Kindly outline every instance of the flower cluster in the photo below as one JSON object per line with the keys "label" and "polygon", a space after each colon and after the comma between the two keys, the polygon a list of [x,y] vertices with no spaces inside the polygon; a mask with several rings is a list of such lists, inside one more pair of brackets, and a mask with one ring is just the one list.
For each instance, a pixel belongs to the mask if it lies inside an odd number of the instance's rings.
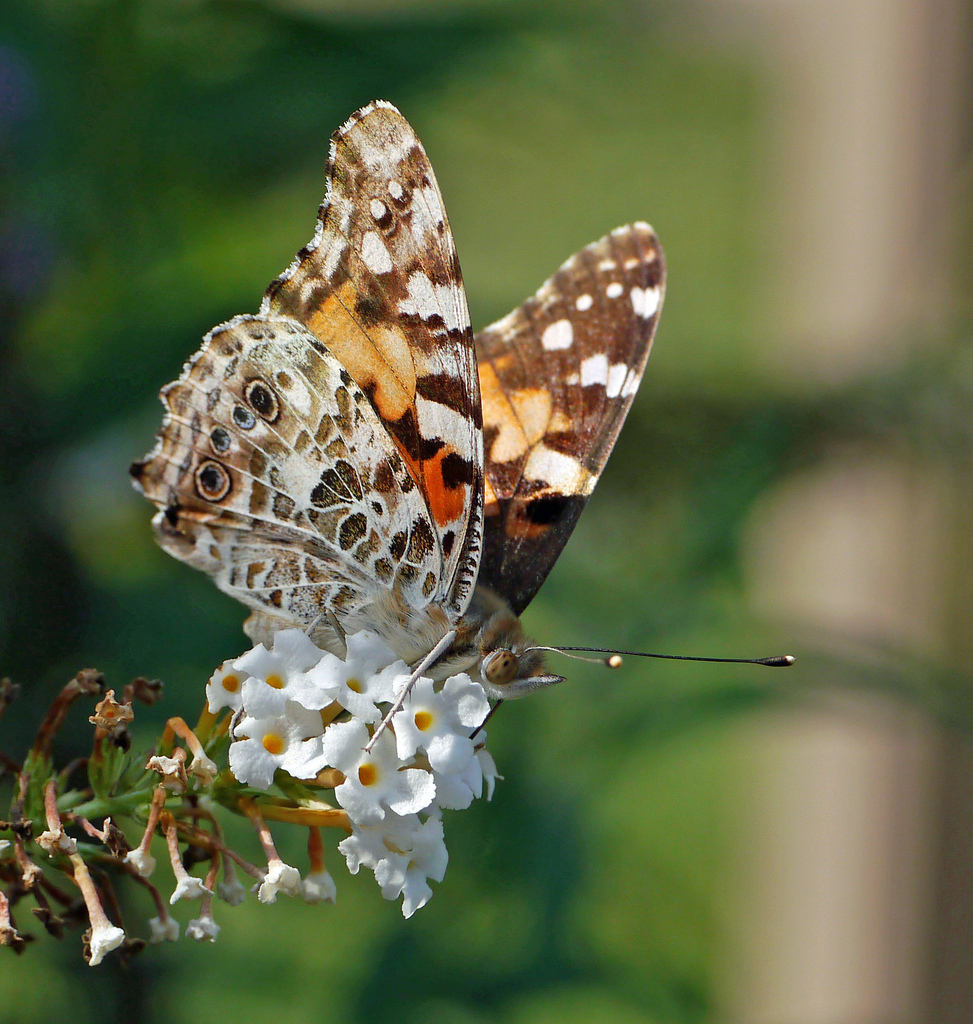
{"label": "flower cluster", "polygon": [[[319,650],[300,629],[278,632],[269,650],[261,644],[216,670],[206,687],[207,707],[193,729],[180,717],[169,718],[154,753],[134,754],[128,730],[136,703],[153,704],[161,698],[161,684],[140,677],[125,687],[118,701],[98,671],[82,670],[55,698],[23,763],[2,754],[0,782],[13,780],[8,820],[0,820],[0,944],[21,953],[34,935],[19,930],[20,901],[32,902],[32,915],[54,938],[79,921],[87,921],[86,958],[95,967],[110,952],[127,959],[147,943],[130,935],[113,889],[117,878],[133,880],[150,894],[156,913],[148,922],[148,943],[176,941],[181,931],[168,908],[183,900],[198,901],[199,911],[185,927],[186,936],[211,943],[221,931],[212,911],[215,898],[236,906],[247,894],[236,872],[248,875],[259,901],[273,904],[281,893],[312,902],[334,902],[337,888],[325,865],[323,829],[335,826],[344,833],[337,846],[352,873],[368,867],[388,900],[402,899],[402,913],[408,918],[433,896],[429,881],[442,881],[448,861],[441,812],[466,807],[485,791],[489,800],[498,776],[481,727],[490,710],[484,689],[463,672],[439,682],[418,677],[377,637],[364,631],[347,637],[344,658]],[[55,765],[54,740],[73,703],[95,699],[94,740],[90,756],[61,770]],[[221,809],[246,816],[256,831],[266,865],[254,863],[226,844],[217,813]],[[297,824],[308,828],[308,869],[306,875],[280,858],[267,822]],[[0,716],[18,691],[9,680],[0,680]],[[140,838],[130,842],[125,831],[134,825]],[[73,891],[79,891],[85,908],[80,912]],[[55,872],[71,884],[54,884]]]}
{"label": "flower cluster", "polygon": [[410,677],[410,669],[378,637],[365,631],[347,636],[344,660],[317,648],[300,629],[279,631],[270,650],[260,644],[241,657],[224,663],[211,678],[206,691],[211,714],[229,708],[234,715],[229,752],[229,767],[238,782],[266,791],[279,776],[334,787],[334,797],[346,814],[350,834],[338,845],[352,874],[364,866],[372,870],[386,900],[403,897],[402,911],[407,918],[432,898],[428,880],[442,881],[448,859],[441,820],[442,809],[464,809],[486,789],[490,798],[497,776],[496,767],[485,747],[485,732],[475,733],[490,711],[484,688],[463,672],[438,683],[421,676],[386,730],[377,729]]}

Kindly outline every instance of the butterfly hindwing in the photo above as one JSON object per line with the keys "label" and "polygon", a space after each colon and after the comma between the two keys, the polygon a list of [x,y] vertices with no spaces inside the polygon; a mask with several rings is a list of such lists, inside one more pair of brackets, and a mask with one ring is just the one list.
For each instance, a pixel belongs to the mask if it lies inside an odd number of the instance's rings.
{"label": "butterfly hindwing", "polygon": [[640,382],[649,353],[664,294],[665,272],[663,255],[653,230],[643,222],[620,228],[574,255],[531,297],[509,315],[476,335],[484,429],[485,520],[480,582],[498,592],[518,615],[536,594],[566,542],[606,462]]}
{"label": "butterfly hindwing", "polygon": [[153,523],[163,548],[212,576],[219,587],[257,612],[247,627],[252,638],[268,641],[275,627],[312,622],[328,609],[349,622],[394,586],[411,607],[420,607],[438,592],[444,569],[428,511],[410,472],[365,395],[333,355],[301,325],[287,317],[240,316],[212,330],[179,379],[162,390],[167,413],[155,450],[132,468],[137,484],[160,510]]}
{"label": "butterfly hindwing", "polygon": [[439,599],[460,614],[468,603],[477,574],[482,530],[482,432],[473,338],[460,269],[439,189],[428,157],[411,127],[393,106],[379,101],[361,109],[333,136],[327,190],[314,239],[269,289],[260,312],[290,316],[305,325],[342,363],[369,398],[404,458],[426,502],[444,567]]}

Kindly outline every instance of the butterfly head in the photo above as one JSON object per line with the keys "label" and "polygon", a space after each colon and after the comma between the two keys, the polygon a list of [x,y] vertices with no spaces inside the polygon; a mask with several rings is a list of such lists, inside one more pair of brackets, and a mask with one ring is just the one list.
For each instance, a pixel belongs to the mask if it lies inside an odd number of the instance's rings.
{"label": "butterfly head", "polygon": [[543,658],[536,649],[517,652],[509,648],[503,647],[490,651],[480,662],[481,681],[492,699],[513,699],[527,694],[539,688],[561,682],[565,677],[546,673]]}
{"label": "butterfly head", "polygon": [[471,610],[481,623],[477,639],[480,680],[490,698],[496,700],[508,700],[523,696],[537,689],[563,681],[564,677],[549,673],[546,668],[543,651],[534,646],[525,635],[518,619],[505,602],[491,591],[481,586],[477,590]]}

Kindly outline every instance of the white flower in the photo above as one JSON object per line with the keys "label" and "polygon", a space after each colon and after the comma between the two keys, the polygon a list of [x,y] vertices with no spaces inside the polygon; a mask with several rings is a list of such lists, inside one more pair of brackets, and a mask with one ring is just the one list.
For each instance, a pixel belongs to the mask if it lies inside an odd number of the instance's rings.
{"label": "white flower", "polygon": [[232,663],[235,670],[245,677],[242,688],[242,705],[247,715],[258,718],[281,715],[289,701],[295,701],[306,709],[319,710],[331,703],[332,698],[325,692],[305,673],[320,661],[323,654],[300,629],[285,629],[274,636],[272,652],[259,644]]}
{"label": "white flower", "polygon": [[53,857],[56,853],[61,852],[69,855],[78,853],[76,841],[67,835],[62,827],[56,831],[47,830],[36,836],[35,842]]}
{"label": "white flower", "polygon": [[151,876],[155,869],[157,863],[155,858],[145,850],[140,847],[128,852],[125,857],[125,862],[130,863],[141,877],[146,878]]}
{"label": "white flower", "polygon": [[154,755],[146,762],[146,770],[155,770],[162,776],[161,784],[167,789],[176,793],[185,791],[185,776],[183,760],[163,755]]}
{"label": "white flower", "polygon": [[468,808],[474,799],[481,797],[483,785],[482,765],[472,749],[468,761],[459,770],[451,772],[433,772],[436,788],[436,802],[441,808],[459,810]]}
{"label": "white flower", "polygon": [[199,754],[194,757],[187,770],[188,774],[194,776],[198,780],[198,784],[202,786],[208,786],[212,784],[219,768],[214,761],[204,754]]}
{"label": "white flower", "polygon": [[307,710],[294,702],[288,702],[281,716],[259,719],[247,716],[234,728],[235,738],[229,749],[229,763],[232,773],[239,781],[266,790],[273,781],[274,773],[279,767],[298,779],[313,778],[327,763],[322,754],[323,721],[318,711]]}
{"label": "white flower", "polygon": [[355,720],[333,724],[324,732],[323,753],[328,763],[343,772],[346,780],[335,789],[335,796],[354,823],[373,824],[385,818],[387,808],[402,816],[425,809],[435,797],[435,784],[430,773],[422,769],[405,767],[396,755],[394,738],[388,729],[381,735],[370,753],[365,754],[364,747],[370,739],[365,723]]}
{"label": "white flower", "polygon": [[403,760],[410,758],[420,749],[424,750],[433,769],[439,772],[461,772],[473,756],[474,746],[470,736],[472,730],[484,720],[490,707],[485,691],[464,672],[448,678],[437,693],[432,679],[419,678],[404,707],[393,719],[398,755]]}
{"label": "white flower", "polygon": [[90,942],[90,956],[88,962],[90,966],[96,966],[100,964],[106,954],[120,946],[125,939],[125,933],[122,928],[112,925],[106,921],[104,925],[93,926]]}
{"label": "white flower", "polygon": [[245,900],[247,891],[243,884],[234,876],[230,879],[226,879],[225,881],[217,883],[216,890],[216,896],[231,906],[238,906]]}
{"label": "white flower", "polygon": [[264,879],[256,886],[258,898],[262,903],[269,904],[275,903],[279,892],[292,896],[301,895],[301,877],[298,869],[279,860],[270,862]]}
{"label": "white flower", "polygon": [[395,684],[401,677],[410,675],[408,667],[380,638],[365,630],[346,636],[346,658],[343,660],[326,653],[308,675],[319,687],[357,719],[366,723],[376,722],[383,716],[377,704],[392,702],[395,698]]}
{"label": "white flower", "polygon": [[213,894],[198,877],[185,873],[177,879],[176,887],[169,899],[170,905],[174,905],[179,899],[195,899],[204,897]]}
{"label": "white flower", "polygon": [[312,872],[308,874],[301,884],[301,896],[306,903],[325,902],[332,904],[336,903],[336,884],[328,871],[323,869],[317,872]]}
{"label": "white flower", "polygon": [[148,922],[150,933],[149,943],[153,944],[157,944],[165,941],[174,942],[178,940],[179,936],[179,924],[174,918],[167,916],[164,920],[158,917],[151,918]]}
{"label": "white flower", "polygon": [[381,824],[371,827],[354,827],[353,834],[342,841],[338,848],[345,855],[350,873],[356,874],[361,866],[369,867],[374,873],[384,898],[392,900],[403,894],[402,914],[408,918],[431,898],[432,892],[426,880],[442,881],[449,860],[443,837],[442,822],[433,815],[423,823],[417,815],[400,816],[391,814]]}
{"label": "white flower", "polygon": [[204,913],[198,918],[189,921],[186,927],[186,936],[196,940],[214,942],[220,931],[220,927],[210,915]]}
{"label": "white flower", "polygon": [[223,662],[210,678],[206,687],[206,696],[210,713],[215,714],[222,709],[229,707],[234,713],[242,708],[242,689],[246,676],[234,668],[234,659],[230,659]]}
{"label": "white flower", "polygon": [[[503,776],[499,775],[495,761],[484,745],[477,747],[475,754],[481,768],[483,779],[486,784],[486,799],[491,802],[494,793],[496,780],[502,780]],[[477,737],[477,742],[485,744],[487,734],[482,730]]]}

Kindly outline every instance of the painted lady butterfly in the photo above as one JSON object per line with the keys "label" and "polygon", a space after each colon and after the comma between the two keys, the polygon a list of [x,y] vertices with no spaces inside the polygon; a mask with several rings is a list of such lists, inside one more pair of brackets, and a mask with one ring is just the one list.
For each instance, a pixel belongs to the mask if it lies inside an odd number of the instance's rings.
{"label": "painted lady butterfly", "polygon": [[643,222],[620,228],[570,258],[549,281],[512,313],[474,337],[451,233],[430,161],[409,124],[393,106],[379,100],[357,111],[332,137],[327,186],[314,237],[267,292],[257,315],[240,315],[211,330],[178,379],[160,392],[167,411],[154,451],[131,467],[135,484],[159,508],[152,525],[164,550],[211,575],[219,587],[254,610],[243,628],[253,640],[266,642],[284,626],[307,627],[318,646],[343,655],[343,633],[366,628],[380,635],[407,663],[428,662],[434,679],[469,670],[495,699],[513,697],[558,680],[523,634],[517,617],[547,578],[604,466],[644,371],[664,293],[664,261],[655,233]]}

